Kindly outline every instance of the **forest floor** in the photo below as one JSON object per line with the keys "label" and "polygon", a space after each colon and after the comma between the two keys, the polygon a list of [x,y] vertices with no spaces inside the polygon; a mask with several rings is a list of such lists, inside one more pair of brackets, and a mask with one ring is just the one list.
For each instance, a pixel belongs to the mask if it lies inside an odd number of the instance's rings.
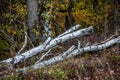
{"label": "forest floor", "polygon": [[31,70],[26,73],[18,75],[17,76],[15,72],[11,72],[9,78],[5,78],[5,80],[120,80],[120,54],[115,51],[115,47],[117,46],[114,46],[114,47],[107,49],[103,51],[91,52],[89,54],[87,53],[83,55],[74,57],[57,63],[53,65],[49,66],[45,68],[40,69],[32,71]]}
{"label": "forest floor", "polygon": [[[117,52],[117,48],[120,47],[120,45],[115,45],[110,48],[99,51],[86,53],[86,54],[76,56],[65,60],[41,69],[34,70],[30,70],[26,73],[22,73],[18,75],[13,71],[6,72],[10,74],[10,76],[3,79],[4,80],[120,80],[120,53],[119,48]],[[71,40],[73,41],[69,41],[63,44],[60,44],[60,46],[64,46],[61,49],[56,47],[56,48],[52,50],[52,55],[48,57],[50,57],[55,56],[63,52],[69,48],[73,44],[77,46],[77,40]],[[96,38],[96,39],[92,37],[99,36],[95,34],[95,35],[88,37],[90,38],[82,37],[86,39],[81,40],[84,41],[86,40],[86,42],[82,42],[86,44],[88,41],[92,42],[88,45],[94,44],[94,42],[98,43],[102,41],[104,40],[100,39],[99,38],[100,38],[104,36],[105,35],[102,35]],[[38,55],[28,60],[30,61],[24,62],[24,63],[20,65],[16,65],[16,68],[19,68],[24,66],[28,66],[34,64],[38,56],[39,59],[39,55]],[[10,57],[10,55],[6,54],[2,55],[1,53],[0,59]],[[84,44],[80,43],[83,45],[85,45]],[[97,40],[98,40],[98,41],[94,41]],[[47,57],[46,59],[48,59]]]}

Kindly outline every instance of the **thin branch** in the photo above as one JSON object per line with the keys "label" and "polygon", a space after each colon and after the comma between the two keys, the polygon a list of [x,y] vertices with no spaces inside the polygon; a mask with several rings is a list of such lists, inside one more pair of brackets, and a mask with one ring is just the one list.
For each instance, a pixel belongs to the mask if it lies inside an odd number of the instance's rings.
{"label": "thin branch", "polygon": [[1,34],[2,33],[8,38],[12,41],[14,41],[11,43],[15,42],[16,44],[16,41],[15,41],[7,35],[4,31],[0,30]]}
{"label": "thin branch", "polygon": [[96,45],[102,44],[110,40],[119,36],[119,34],[117,33],[113,35],[112,36],[105,40],[100,43],[93,44]]}
{"label": "thin branch", "polygon": [[77,39],[78,43],[78,47],[76,48],[80,49],[81,43],[80,45],[80,40]]}
{"label": "thin branch", "polygon": [[27,44],[27,35],[26,37],[27,33],[25,31],[24,34],[25,32],[25,37],[24,44],[20,50],[18,51],[17,55],[19,55],[23,50]]}
{"label": "thin branch", "polygon": [[44,57],[48,55],[50,53],[51,49],[49,50],[44,54],[42,56],[35,64],[39,63],[40,61],[44,59]]}
{"label": "thin branch", "polygon": [[[15,20],[24,26],[24,29],[25,33],[26,33],[26,27],[25,23],[24,23],[19,20]],[[27,37],[30,42],[30,43],[34,49],[34,46],[29,36],[26,34],[25,34]]]}
{"label": "thin branch", "polygon": [[30,42],[31,46],[34,48],[35,47],[30,38],[26,33],[26,36]]}

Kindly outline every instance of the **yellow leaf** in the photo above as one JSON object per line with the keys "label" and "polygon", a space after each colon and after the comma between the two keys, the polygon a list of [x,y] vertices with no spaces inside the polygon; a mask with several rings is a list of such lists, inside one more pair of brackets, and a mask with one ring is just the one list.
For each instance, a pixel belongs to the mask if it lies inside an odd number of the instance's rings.
{"label": "yellow leaf", "polygon": [[16,35],[17,32],[14,30],[12,30],[12,35]]}

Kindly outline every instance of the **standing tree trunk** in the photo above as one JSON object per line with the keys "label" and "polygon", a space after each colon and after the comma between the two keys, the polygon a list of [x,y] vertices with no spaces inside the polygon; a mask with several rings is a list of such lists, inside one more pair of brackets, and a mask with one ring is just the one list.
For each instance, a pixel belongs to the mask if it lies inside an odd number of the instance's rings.
{"label": "standing tree trunk", "polygon": [[27,20],[28,28],[28,32],[29,36],[33,43],[35,39],[35,32],[34,32],[38,23],[38,0],[27,0],[27,12],[28,16]]}
{"label": "standing tree trunk", "polygon": [[118,33],[120,33],[120,22],[119,24],[120,19],[118,18],[120,18],[119,13],[119,7],[120,1],[118,0],[114,0],[115,8],[114,18],[115,20],[115,31]]}
{"label": "standing tree trunk", "polygon": [[[68,9],[67,12],[68,12],[68,15],[65,16],[65,27],[66,29],[69,29],[69,27],[74,26],[75,25],[75,19],[74,19],[74,16],[72,15],[72,8],[74,8],[74,0],[68,0],[69,1]],[[68,26],[70,26],[68,27]]]}
{"label": "standing tree trunk", "polygon": [[[115,10],[114,15],[115,27],[115,33],[119,34],[120,36],[120,20],[119,11],[119,7],[120,1],[118,0],[114,0]],[[119,53],[120,51],[120,46],[118,44],[116,48],[115,46],[116,53]]]}
{"label": "standing tree trunk", "polygon": [[69,0],[69,5],[68,10],[68,14],[70,18],[70,21],[72,26],[75,25],[75,20],[72,14],[72,8],[74,8],[74,0]]}

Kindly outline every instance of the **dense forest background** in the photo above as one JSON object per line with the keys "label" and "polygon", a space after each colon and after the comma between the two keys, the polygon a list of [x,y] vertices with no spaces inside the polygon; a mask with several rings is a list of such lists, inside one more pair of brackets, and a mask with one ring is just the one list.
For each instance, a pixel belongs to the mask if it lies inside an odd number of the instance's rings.
{"label": "dense forest background", "polygon": [[[46,35],[45,37],[46,32],[43,26],[44,26],[47,21],[51,26],[52,33],[52,37],[55,37],[67,30],[71,27],[77,24],[81,25],[80,29],[90,26],[94,26],[94,31],[93,35],[87,38],[85,37],[79,39],[82,40],[82,44],[85,45],[86,42],[89,42],[89,45],[95,43],[105,40],[115,33],[119,33],[120,35],[120,1],[118,0],[38,0],[37,3],[38,8],[37,11],[37,20],[32,22],[34,25],[28,23],[31,18],[30,19],[28,8],[30,1],[32,2],[32,0],[0,0],[0,60],[3,60],[16,55],[16,54],[24,44],[24,38],[25,32],[27,32],[29,37],[28,44],[24,50],[23,51],[23,52],[28,50],[43,43],[46,38]],[[32,73],[25,74],[21,76],[17,76],[14,74],[15,77],[11,74],[12,77],[11,80],[15,78],[21,78],[19,77],[26,79],[28,78],[32,80],[37,80],[41,79],[48,80],[70,80],[68,79],[74,80],[78,80],[78,77],[80,77],[84,80],[94,80],[101,79],[99,80],[105,79],[116,80],[120,79],[120,71],[119,67],[120,63],[120,46],[116,45],[109,49],[105,49],[104,51],[92,52],[88,56],[88,54],[84,55],[81,57],[72,58],[72,59],[55,65],[51,68],[43,69],[37,72],[37,70],[35,74],[31,72]],[[66,43],[61,44],[59,45],[63,45],[62,50],[64,50],[70,46],[72,43],[77,44],[76,40],[71,40]],[[61,50],[57,48],[53,50],[53,54],[60,52]],[[49,17],[45,17],[47,16],[45,14],[51,15]],[[31,62],[30,62],[26,65],[30,65]],[[33,62],[35,61],[32,58]],[[68,70],[65,72],[63,71]]]}
{"label": "dense forest background", "polygon": [[[115,18],[116,17],[115,13],[116,7],[114,0],[104,1],[106,0],[67,0],[61,1],[57,0],[53,0],[50,4],[43,4],[42,1],[39,1],[38,17],[40,18],[40,19],[45,17],[44,14],[42,15],[42,11],[44,13],[44,11],[48,8],[52,8],[51,10],[45,11],[49,14],[52,14],[51,21],[52,27],[52,31],[53,31],[52,35],[55,36],[61,33],[69,28],[74,25],[79,23],[82,27],[91,26],[91,25],[95,27],[98,31],[99,32],[103,31],[104,28],[106,34],[113,34],[115,31],[116,25],[119,26],[119,14],[118,12],[117,15],[117,22]],[[25,1],[20,0],[20,1],[15,0],[11,1],[5,1],[1,0],[0,7],[1,7],[0,14],[0,36],[0,47],[1,51],[7,50],[11,48],[11,44],[16,50],[15,51],[19,49],[21,47],[23,39],[24,39],[24,30],[25,26],[27,29],[27,2]],[[36,39],[40,38],[38,37],[40,33],[41,27],[40,22],[38,26],[39,27],[35,27],[39,29],[34,29],[35,35],[36,35]],[[119,8],[118,7],[118,11],[119,13]]]}

